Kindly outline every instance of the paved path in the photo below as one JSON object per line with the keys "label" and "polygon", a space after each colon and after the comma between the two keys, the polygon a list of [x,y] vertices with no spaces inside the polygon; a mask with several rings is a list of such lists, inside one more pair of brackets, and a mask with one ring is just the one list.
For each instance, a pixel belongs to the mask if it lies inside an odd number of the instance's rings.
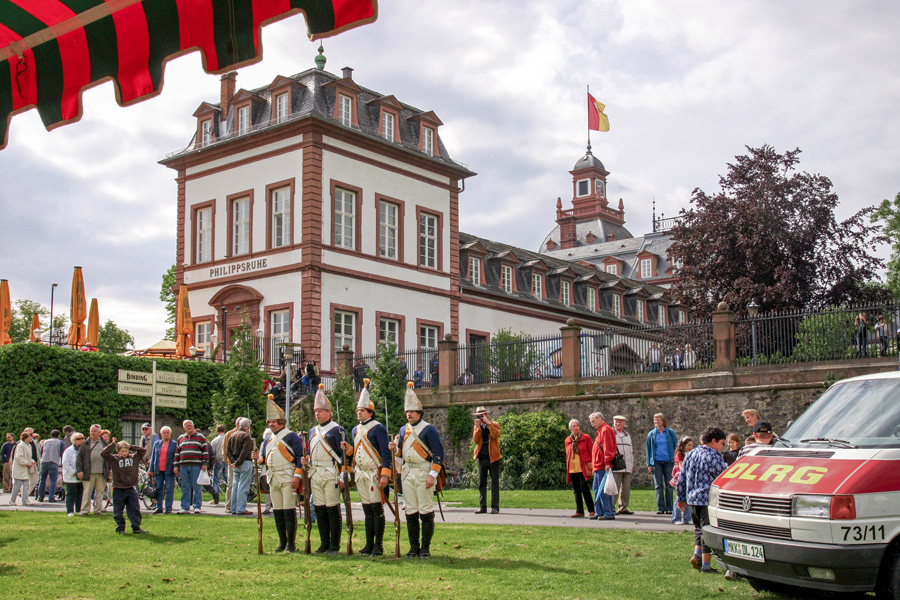
{"label": "paved path", "polygon": [[[511,526],[542,526],[669,531],[692,530],[692,526],[678,525],[671,524],[669,515],[657,515],[652,512],[637,512],[633,515],[625,516],[617,516],[615,520],[590,520],[586,518],[571,518],[572,509],[501,509],[500,514],[475,514],[475,508],[451,505],[444,505],[443,512],[447,523],[466,524],[486,524]],[[3,493],[0,496],[0,510],[8,511],[13,510],[37,512],[65,512],[65,502],[39,503],[32,498],[29,506],[8,506],[9,494]],[[224,503],[218,505],[204,502],[202,510],[203,515],[251,519],[255,518],[256,504],[248,506],[254,516],[234,517],[225,514]],[[364,518],[361,504],[355,502],[352,506],[354,522],[362,522]],[[389,522],[393,522],[392,512],[386,507],[385,514]],[[167,518],[191,518],[192,515],[173,515]],[[176,501],[173,505],[173,511],[180,510],[180,503]],[[146,515],[152,513],[142,506],[142,512]],[[106,511],[112,515],[112,505]]]}

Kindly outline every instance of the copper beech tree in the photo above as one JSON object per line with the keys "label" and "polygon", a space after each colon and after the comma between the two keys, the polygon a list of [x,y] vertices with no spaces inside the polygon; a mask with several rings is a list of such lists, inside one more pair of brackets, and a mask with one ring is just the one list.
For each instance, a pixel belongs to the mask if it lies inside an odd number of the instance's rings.
{"label": "copper beech tree", "polygon": [[708,316],[722,299],[740,313],[754,299],[765,310],[813,309],[825,306],[865,300],[867,283],[874,279],[883,262],[871,254],[876,245],[886,240],[869,218],[875,207],[863,209],[844,221],[837,221],[834,212],[839,202],[828,177],[796,171],[801,150],[797,149],[780,154],[769,145],[758,148],[747,147],[748,152],[727,165],[727,173],[719,179],[720,191],[711,195],[698,188],[693,191],[690,209],[682,211],[680,220],[671,232],[674,239],[668,253],[674,264],[680,264],[671,293],[692,308],[696,317]]}

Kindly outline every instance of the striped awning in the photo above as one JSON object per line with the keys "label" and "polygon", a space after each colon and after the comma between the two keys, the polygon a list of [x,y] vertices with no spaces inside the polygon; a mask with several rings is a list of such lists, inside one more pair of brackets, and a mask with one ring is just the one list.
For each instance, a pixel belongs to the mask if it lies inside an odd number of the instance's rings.
{"label": "striped awning", "polygon": [[198,49],[203,53],[204,69],[210,73],[219,73],[260,60],[260,30],[263,24],[301,12],[305,14],[310,39],[325,37],[374,21],[377,17],[377,0],[0,0],[0,100],[0,149],[6,145],[9,122],[12,115],[36,107],[43,123],[49,129],[78,120],[81,115],[81,90],[112,78],[115,83],[117,99],[121,106],[136,102],[158,93],[162,84],[165,60]]}

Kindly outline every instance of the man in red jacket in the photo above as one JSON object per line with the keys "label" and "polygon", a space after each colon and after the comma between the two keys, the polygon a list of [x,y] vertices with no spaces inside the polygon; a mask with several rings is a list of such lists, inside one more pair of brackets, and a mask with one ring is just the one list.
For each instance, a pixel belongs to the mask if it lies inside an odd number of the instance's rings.
{"label": "man in red jacket", "polygon": [[616,437],[614,429],[604,421],[603,415],[599,412],[595,412],[590,415],[590,422],[597,432],[592,449],[592,458],[594,475],[593,482],[593,489],[595,501],[595,514],[592,519],[614,520],[613,497],[603,493],[603,488],[608,477],[612,477],[612,462],[616,452]]}

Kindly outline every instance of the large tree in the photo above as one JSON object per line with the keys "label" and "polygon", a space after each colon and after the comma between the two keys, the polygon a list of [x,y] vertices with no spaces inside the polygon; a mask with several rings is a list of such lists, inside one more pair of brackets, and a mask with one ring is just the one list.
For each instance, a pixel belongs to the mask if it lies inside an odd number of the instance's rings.
{"label": "large tree", "polygon": [[159,298],[164,304],[167,315],[166,322],[169,326],[166,330],[165,335],[165,339],[174,340],[176,335],[175,331],[177,304],[177,294],[174,289],[176,285],[176,266],[173,264],[162,276],[161,286]]}
{"label": "large tree", "polygon": [[872,217],[873,221],[884,221],[883,230],[891,244],[892,251],[887,266],[887,286],[895,298],[900,298],[900,193],[898,193],[892,202],[886,199],[878,206]]}
{"label": "large tree", "polygon": [[[18,299],[13,302],[12,319],[9,334],[13,343],[30,340],[30,330],[33,314],[37,313],[40,317],[42,330],[46,328],[49,320],[49,309],[37,302],[26,299]],[[66,314],[68,306],[59,307],[53,316],[55,328],[65,331],[69,323]]]}
{"label": "large tree", "polygon": [[100,329],[99,334],[98,346],[100,351],[120,354],[134,347],[134,339],[128,330],[119,328],[112,320],[107,320],[104,326]]}
{"label": "large tree", "polygon": [[247,417],[252,420],[252,434],[257,437],[265,430],[266,400],[263,391],[264,372],[260,368],[260,363],[253,345],[253,338],[246,318],[237,329],[231,342],[230,355],[222,373],[223,389],[212,394],[211,401],[213,417],[216,423],[230,427],[238,417]]}
{"label": "large tree", "polygon": [[693,192],[690,209],[682,211],[680,222],[672,230],[674,241],[669,250],[670,259],[679,265],[671,293],[692,308],[698,316],[707,316],[722,299],[735,310],[743,310],[753,298],[766,310],[806,309],[859,300],[861,287],[875,278],[882,261],[870,254],[873,246],[886,240],[868,218],[875,208],[866,208],[840,223],[835,217],[838,198],[829,179],[822,175],[796,171],[800,153],[798,149],[781,154],[769,145],[758,148],[747,147],[748,152],[727,165],[727,173],[719,179],[720,191],[711,195],[698,188]]}

